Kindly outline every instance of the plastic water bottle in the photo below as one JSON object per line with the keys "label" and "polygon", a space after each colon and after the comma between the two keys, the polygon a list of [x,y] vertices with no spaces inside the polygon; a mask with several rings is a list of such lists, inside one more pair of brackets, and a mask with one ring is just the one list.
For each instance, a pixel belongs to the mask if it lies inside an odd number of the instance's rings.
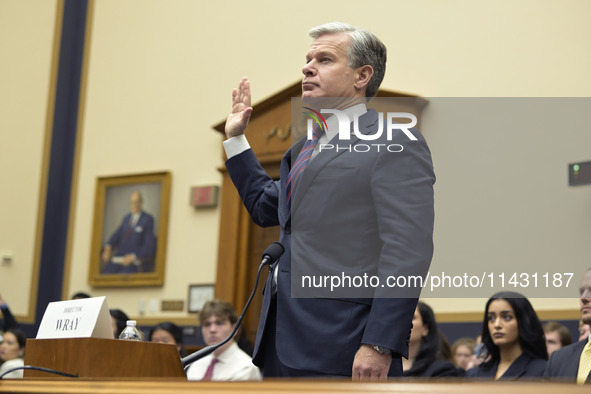
{"label": "plastic water bottle", "polygon": [[119,337],[119,339],[124,340],[137,341],[141,341],[142,339],[141,333],[139,331],[136,327],[137,322],[133,320],[128,320],[126,324],[127,324],[126,328],[122,331]]}

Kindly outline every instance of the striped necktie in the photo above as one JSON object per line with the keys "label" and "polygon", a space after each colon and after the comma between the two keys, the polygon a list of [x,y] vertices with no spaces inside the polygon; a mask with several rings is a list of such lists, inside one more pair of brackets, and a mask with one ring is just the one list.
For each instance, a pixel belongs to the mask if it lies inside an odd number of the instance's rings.
{"label": "striped necktie", "polygon": [[320,136],[321,129],[315,123],[313,126],[313,134],[312,139],[307,139],[290,171],[287,182],[286,187],[287,203],[290,210],[291,210],[291,199],[292,193],[305,168],[309,163]]}
{"label": "striped necktie", "polygon": [[581,354],[579,362],[579,366],[577,376],[577,384],[584,384],[586,381],[589,374],[591,370],[591,338],[590,338],[584,348]]}

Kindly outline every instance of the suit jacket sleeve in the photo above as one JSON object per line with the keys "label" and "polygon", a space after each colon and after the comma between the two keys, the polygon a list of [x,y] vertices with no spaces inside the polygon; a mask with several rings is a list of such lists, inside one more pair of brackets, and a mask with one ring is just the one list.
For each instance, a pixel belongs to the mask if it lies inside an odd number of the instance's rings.
{"label": "suit jacket sleeve", "polygon": [[[430,265],[433,252],[434,198],[433,186],[435,181],[430,152],[423,137],[416,133],[420,138],[417,142],[400,141],[404,146],[404,152],[380,155],[373,170],[371,183],[373,200],[378,223],[378,227],[382,248],[379,259],[378,273],[384,282],[389,277],[426,276]],[[407,356],[412,317],[420,294],[420,287],[377,288],[362,343],[386,346],[401,356]],[[405,322],[405,326],[401,328],[401,322]]]}
{"label": "suit jacket sleeve", "polygon": [[120,244],[123,233],[123,229],[126,223],[130,222],[130,215],[128,214],[127,216],[126,214],[118,227],[115,231],[110,237],[107,243],[109,245],[115,248]]}
{"label": "suit jacket sleeve", "polygon": [[249,149],[227,160],[226,165],[232,180],[242,200],[254,223],[262,227],[266,227],[279,225],[278,215],[279,191],[280,183],[268,176],[253,153],[252,149]]}
{"label": "suit jacket sleeve", "polygon": [[2,326],[3,331],[7,331],[9,329],[18,327],[18,324],[7,305],[5,303],[0,309],[4,318],[4,320]]}

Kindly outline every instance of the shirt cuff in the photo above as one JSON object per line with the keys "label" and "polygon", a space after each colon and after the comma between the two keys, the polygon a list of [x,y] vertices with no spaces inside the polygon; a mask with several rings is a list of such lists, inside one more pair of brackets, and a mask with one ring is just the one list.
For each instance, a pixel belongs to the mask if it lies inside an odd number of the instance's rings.
{"label": "shirt cuff", "polygon": [[244,134],[240,135],[236,136],[223,141],[223,145],[228,159],[229,159],[251,148]]}

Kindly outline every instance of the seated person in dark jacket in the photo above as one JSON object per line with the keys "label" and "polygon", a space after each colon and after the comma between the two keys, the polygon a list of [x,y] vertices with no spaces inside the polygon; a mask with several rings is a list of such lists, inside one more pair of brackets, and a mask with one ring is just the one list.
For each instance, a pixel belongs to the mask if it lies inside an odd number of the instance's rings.
{"label": "seated person in dark jacket", "polygon": [[0,332],[1,331],[5,332],[12,328],[18,328],[18,324],[16,320],[13,316],[7,304],[2,297],[0,293],[0,310],[2,314],[3,318]]}
{"label": "seated person in dark jacket", "polygon": [[498,380],[537,380],[543,375],[547,358],[547,354],[543,329],[533,308],[527,299],[523,295],[513,292],[501,292],[491,296],[486,305],[482,333],[482,342],[486,347],[490,356],[488,360],[476,367],[469,369],[465,375],[469,378],[484,378]]}
{"label": "seated person in dark jacket", "polygon": [[456,367],[451,363],[440,358],[440,338],[433,311],[427,304],[419,301],[412,322],[413,325],[409,345],[409,359],[403,359],[403,375],[407,377],[458,377]]}

